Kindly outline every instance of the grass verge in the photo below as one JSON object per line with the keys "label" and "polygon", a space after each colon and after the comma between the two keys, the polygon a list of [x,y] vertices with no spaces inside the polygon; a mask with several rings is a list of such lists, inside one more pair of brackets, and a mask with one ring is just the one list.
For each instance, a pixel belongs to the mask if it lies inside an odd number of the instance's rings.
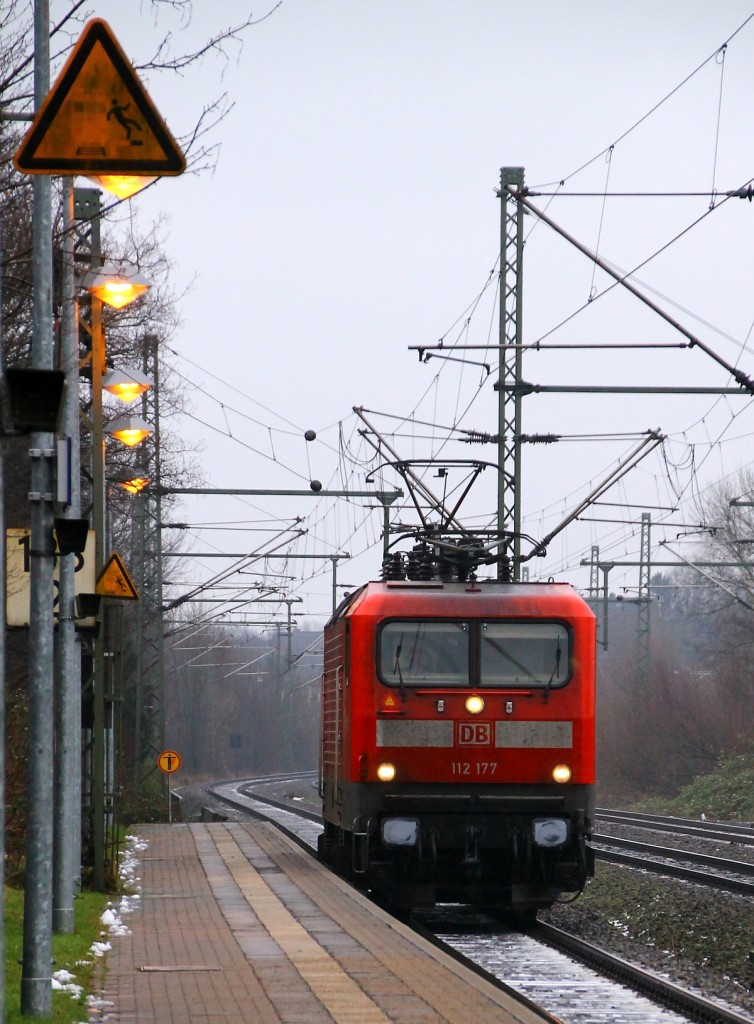
{"label": "grass verge", "polygon": [[[86,892],[74,901],[75,931],[71,935],[53,935],[53,972],[65,969],[75,976],[75,983],[83,987],[84,993],[79,999],[66,992],[52,991],[53,1013],[49,1019],[56,1024],[74,1024],[88,1020],[85,999],[90,987],[95,961],[89,951],[93,943],[99,939],[102,928],[100,918],[107,905],[108,895]],[[30,1018],[20,1013],[21,964],[23,945],[23,890],[5,888],[5,1024],[27,1024]]]}

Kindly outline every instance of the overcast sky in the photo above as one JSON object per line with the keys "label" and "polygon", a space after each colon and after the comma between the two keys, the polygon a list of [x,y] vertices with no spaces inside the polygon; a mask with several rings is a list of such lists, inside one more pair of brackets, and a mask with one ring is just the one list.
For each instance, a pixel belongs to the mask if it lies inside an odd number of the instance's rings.
{"label": "overcast sky", "polygon": [[[122,2],[94,3],[136,65],[150,58],[155,40],[171,28],[178,53],[252,12],[261,22],[246,31],[242,48],[227,46],[227,62],[210,57],[183,76],[145,75],[150,95],[176,136],[189,130],[203,107],[225,89],[235,105],[214,136],[221,145],[216,173],[165,180],[130,202],[143,228],[161,213],[166,217],[165,246],[174,263],[182,324],[174,339],[175,364],[190,382],[192,413],[179,427],[199,447],[207,487],[307,488],[311,477],[330,487],[362,489],[371,464],[352,407],[363,405],[403,458],[472,458],[496,462],[493,445],[440,444],[447,434],[385,415],[496,433],[496,349],[453,353],[472,362],[421,362],[409,345],[497,343],[496,267],[500,249],[500,204],[495,193],[502,166],[523,166],[536,205],[587,246],[626,272],[647,261],[635,275],[645,292],[726,360],[754,376],[750,337],[754,314],[751,277],[754,205],[723,195],[754,179],[754,22],[751,2],[510,2],[504,0],[366,0],[198,1],[188,28],[168,9],[125,17]],[[652,511],[655,538],[674,541],[682,523],[699,523],[698,493],[751,460],[752,409],[746,398],[534,395],[524,401],[523,430],[571,435],[621,435],[524,448],[523,531],[540,539],[652,428],[667,435],[667,443],[604,498],[634,507],[601,506],[586,515],[621,523],[576,523],[552,542],[547,557],[529,562],[532,578],[554,576],[586,589],[590,575],[579,563],[597,543],[604,558],[636,559],[641,511]],[[522,337],[525,342],[666,344],[685,340],[635,299],[610,285],[607,277],[546,226],[527,216]],[[305,518],[309,532],[297,551],[360,555],[338,569],[341,582],[354,586],[379,574],[379,516],[365,517],[360,505],[306,498],[262,499],[209,498],[187,501],[182,519],[195,523]],[[524,379],[541,384],[730,386],[731,377],[699,349],[533,351],[524,357]],[[330,608],[330,564],[309,560],[284,571],[317,578],[292,584],[304,614],[324,616]],[[266,534],[193,529],[186,541],[195,550],[252,550]],[[491,526],[496,507],[493,470],[483,475],[458,515],[467,522]],[[217,560],[185,564],[185,579],[194,582],[221,568]],[[636,586],[637,572],[615,571],[610,584]],[[691,196],[603,197],[605,193],[698,193]]]}

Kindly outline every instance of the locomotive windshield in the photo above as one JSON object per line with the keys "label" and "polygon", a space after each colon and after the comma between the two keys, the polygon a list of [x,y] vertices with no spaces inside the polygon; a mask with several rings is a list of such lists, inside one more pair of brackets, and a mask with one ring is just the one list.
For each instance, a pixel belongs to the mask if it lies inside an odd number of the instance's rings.
{"label": "locomotive windshield", "polygon": [[403,686],[440,685],[465,686],[469,681],[469,645],[467,624],[454,622],[394,621],[386,624],[381,631],[380,659],[381,677],[388,684]]}
{"label": "locomotive windshield", "polygon": [[477,622],[393,620],[382,625],[379,637],[379,677],[388,685],[403,687],[438,686],[461,687],[467,686],[488,687],[555,688],[563,685],[569,680],[571,668],[569,631],[564,624],[550,621],[523,621],[515,620]]}
{"label": "locomotive windshield", "polygon": [[480,686],[539,686],[556,687],[562,685],[567,679],[570,671],[568,632],[562,624],[549,622],[486,622],[481,624],[480,643]]}

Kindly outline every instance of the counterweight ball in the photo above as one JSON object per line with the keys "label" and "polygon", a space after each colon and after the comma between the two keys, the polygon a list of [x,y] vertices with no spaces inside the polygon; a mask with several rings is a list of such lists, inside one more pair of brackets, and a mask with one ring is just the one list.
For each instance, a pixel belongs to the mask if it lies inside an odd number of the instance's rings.
{"label": "counterweight ball", "polygon": [[312,480],[310,483],[310,487],[312,491],[317,492],[321,491],[322,487],[322,483],[318,480]]}
{"label": "counterweight ball", "polygon": [[304,435],[306,442],[310,442],[316,439],[316,432],[310,429],[305,432]]}

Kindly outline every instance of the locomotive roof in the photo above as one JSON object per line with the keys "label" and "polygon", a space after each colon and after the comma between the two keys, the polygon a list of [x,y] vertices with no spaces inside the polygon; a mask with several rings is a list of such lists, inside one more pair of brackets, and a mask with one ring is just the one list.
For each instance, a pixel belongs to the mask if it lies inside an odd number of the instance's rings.
{"label": "locomotive roof", "polygon": [[501,614],[541,616],[582,615],[593,618],[593,612],[571,584],[550,582],[516,583],[493,580],[481,580],[473,582],[405,581],[376,581],[365,584],[343,600],[331,619],[331,623],[360,611],[389,616],[443,614],[469,615]]}

